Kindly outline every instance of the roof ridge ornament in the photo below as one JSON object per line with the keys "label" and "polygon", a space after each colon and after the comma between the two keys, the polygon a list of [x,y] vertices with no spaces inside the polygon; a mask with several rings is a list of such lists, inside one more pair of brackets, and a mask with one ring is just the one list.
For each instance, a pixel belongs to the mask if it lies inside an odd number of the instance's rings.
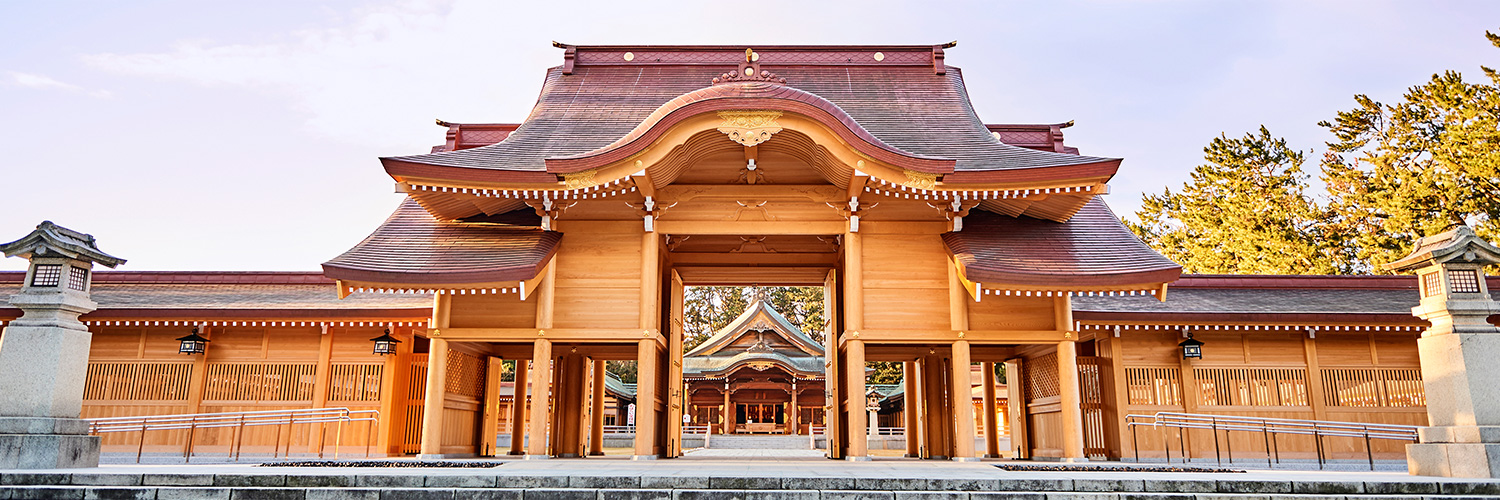
{"label": "roof ridge ornament", "polygon": [[786,79],[773,72],[761,70],[759,59],[759,54],[755,53],[753,49],[747,48],[745,60],[739,63],[737,70],[722,74],[718,77],[712,79],[711,84],[716,85],[725,83],[744,82],[757,82],[775,84],[787,84]]}

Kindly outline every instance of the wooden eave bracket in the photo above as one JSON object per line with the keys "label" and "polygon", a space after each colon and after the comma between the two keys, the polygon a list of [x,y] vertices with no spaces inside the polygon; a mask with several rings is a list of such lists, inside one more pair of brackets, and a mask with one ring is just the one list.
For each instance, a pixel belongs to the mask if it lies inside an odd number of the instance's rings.
{"label": "wooden eave bracket", "polygon": [[537,275],[530,279],[522,281],[520,285],[520,295],[522,302],[533,296],[535,291],[547,277],[550,269],[554,264],[556,260],[556,254],[550,258],[545,266],[539,271]]}
{"label": "wooden eave bracket", "polygon": [[958,280],[970,296],[976,302],[980,302],[982,297],[979,283],[968,280],[965,275],[965,270],[962,264],[955,258],[950,256],[950,263],[954,266]]}

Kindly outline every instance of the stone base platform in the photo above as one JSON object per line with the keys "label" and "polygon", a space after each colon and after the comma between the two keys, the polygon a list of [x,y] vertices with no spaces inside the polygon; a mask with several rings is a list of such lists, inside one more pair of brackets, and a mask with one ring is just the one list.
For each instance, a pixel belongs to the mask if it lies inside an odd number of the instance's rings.
{"label": "stone base platform", "polygon": [[1173,500],[1287,500],[1321,498],[1385,500],[1429,498],[1500,498],[1500,482],[1413,477],[1397,473],[1258,471],[1246,473],[1162,473],[1119,470],[1082,472],[1007,472],[987,463],[939,463],[895,460],[854,463],[799,459],[777,460],[711,461],[683,459],[642,462],[606,459],[565,459],[510,463],[489,469],[457,469],[277,468],[240,465],[113,466],[84,471],[0,471],[0,500],[31,498],[68,498],[213,499],[230,500],[264,498],[312,500],[319,499],[646,499],[872,499]]}
{"label": "stone base platform", "polygon": [[79,419],[18,417],[0,417],[0,469],[60,469],[91,467],[99,466],[100,454],[100,437],[88,435],[88,422]]}

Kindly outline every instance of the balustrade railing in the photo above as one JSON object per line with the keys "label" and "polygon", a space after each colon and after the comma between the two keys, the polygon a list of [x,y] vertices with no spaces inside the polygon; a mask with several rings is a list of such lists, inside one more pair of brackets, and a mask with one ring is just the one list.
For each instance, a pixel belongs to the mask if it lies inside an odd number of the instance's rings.
{"label": "balustrade railing", "polygon": [[1324,438],[1331,437],[1363,438],[1370,468],[1374,470],[1373,453],[1370,441],[1376,439],[1417,441],[1417,426],[1348,422],[1272,418],[1168,412],[1159,412],[1151,415],[1126,415],[1126,421],[1131,433],[1136,462],[1140,462],[1136,428],[1141,427],[1152,427],[1159,430],[1167,463],[1171,462],[1170,440],[1166,429],[1176,429],[1182,461],[1186,463],[1190,457],[1183,434],[1185,430],[1197,429],[1210,431],[1213,435],[1216,461],[1222,465],[1220,430],[1224,432],[1223,447],[1229,463],[1233,464],[1233,452],[1229,432],[1261,433],[1267,452],[1267,467],[1274,467],[1272,462],[1280,463],[1279,446],[1275,437],[1279,435],[1313,436],[1320,470],[1327,462]]}
{"label": "balustrade railing", "polygon": [[[183,453],[185,463],[191,461],[195,434],[199,429],[234,428],[234,439],[228,448],[228,457],[239,461],[245,427],[278,426],[272,458],[280,457],[280,442],[283,429],[290,435],[293,425],[306,424],[335,424],[334,457],[339,457],[345,426],[358,422],[367,422],[365,457],[370,456],[370,449],[375,445],[373,437],[379,420],[379,410],[352,410],[348,408],[320,408],[312,409],[275,410],[118,417],[88,419],[90,435],[125,432],[137,432],[141,434],[135,462],[140,463],[145,446],[146,434],[151,431],[187,430]],[[322,443],[326,442],[326,426],[320,431],[318,451],[319,459],[324,455]],[[290,457],[292,442],[288,438],[286,455]]]}

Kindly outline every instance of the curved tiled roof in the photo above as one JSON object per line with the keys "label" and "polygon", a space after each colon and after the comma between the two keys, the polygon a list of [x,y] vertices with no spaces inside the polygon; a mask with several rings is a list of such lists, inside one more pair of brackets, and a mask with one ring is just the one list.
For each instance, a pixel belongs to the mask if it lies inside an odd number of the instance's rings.
{"label": "curved tiled roof", "polygon": [[[439,176],[470,168],[467,177],[475,181],[486,171],[496,175],[531,173],[522,179],[546,180],[534,174],[547,172],[547,159],[580,155],[606,146],[624,137],[669,101],[710,86],[710,81],[733,66],[707,65],[579,66],[566,75],[561,67],[549,70],[539,99],[528,118],[502,142],[472,149],[382,159],[391,174]],[[766,65],[789,80],[788,85],[834,105],[882,144],[913,155],[953,160],[955,172],[1018,170],[1068,166],[1103,165],[1109,176],[1119,160],[1033,150],[1002,143],[992,135],[971,107],[959,69],[950,67],[942,76],[923,66],[850,66],[771,64]]]}
{"label": "curved tiled roof", "polygon": [[974,210],[964,221],[963,231],[944,233],[943,238],[950,251],[963,266],[965,278],[975,282],[1062,288],[1074,287],[1158,284],[1175,280],[1180,276],[1181,267],[1152,250],[1131,233],[1100,198],[1095,196],[1075,216],[1064,223],[1021,217],[1012,217]]}
{"label": "curved tiled roof", "polygon": [[821,374],[823,369],[823,357],[819,356],[792,357],[778,352],[764,353],[741,352],[732,356],[684,356],[683,361],[683,370],[685,375],[707,375],[714,376],[719,375],[738,367],[758,361],[767,361],[788,368],[792,371],[803,374]]}
{"label": "curved tiled roof", "polygon": [[375,232],[345,253],[323,264],[324,274],[330,278],[384,284],[453,284],[516,281],[535,277],[556,251],[562,234],[533,227],[482,223],[445,222],[435,219],[412,199],[408,197]]}

